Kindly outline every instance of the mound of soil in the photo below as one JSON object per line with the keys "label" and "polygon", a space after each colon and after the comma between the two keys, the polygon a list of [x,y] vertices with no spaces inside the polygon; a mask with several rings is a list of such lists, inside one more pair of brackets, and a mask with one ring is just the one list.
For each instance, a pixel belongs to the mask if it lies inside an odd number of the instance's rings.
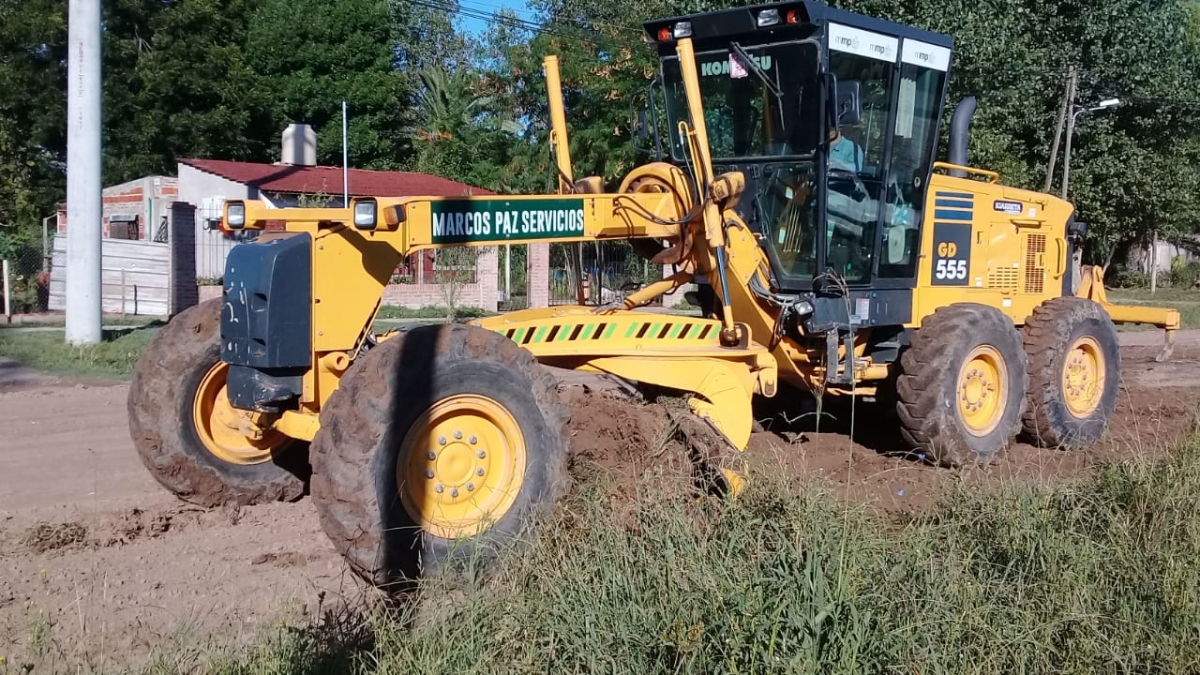
{"label": "mound of soil", "polygon": [[29,528],[24,537],[23,544],[31,552],[37,554],[43,554],[81,544],[87,540],[87,528],[80,524],[71,522],[53,524],[49,523],[39,523]]}
{"label": "mound of soil", "polygon": [[[815,480],[832,489],[837,496],[881,514],[902,515],[929,511],[953,486],[1063,480],[1093,471],[1100,464],[1115,461],[1145,461],[1170,450],[1171,444],[1192,429],[1200,401],[1200,393],[1188,379],[1178,380],[1171,368],[1187,368],[1192,352],[1177,353],[1178,362],[1147,375],[1156,347],[1126,353],[1126,383],[1105,439],[1086,449],[1067,451],[1038,447],[1019,440],[988,465],[951,470],[931,466],[921,456],[910,453],[900,440],[893,411],[881,404],[826,398],[818,412],[812,400],[788,391],[756,406],[757,428],[741,458],[751,483],[759,476],[783,476],[798,485]],[[640,395],[618,387],[600,385],[567,387],[571,415],[572,475],[589,498],[603,497],[620,520],[656,499],[694,499],[698,494],[696,457],[727,447],[718,435],[689,413],[682,399]]]}

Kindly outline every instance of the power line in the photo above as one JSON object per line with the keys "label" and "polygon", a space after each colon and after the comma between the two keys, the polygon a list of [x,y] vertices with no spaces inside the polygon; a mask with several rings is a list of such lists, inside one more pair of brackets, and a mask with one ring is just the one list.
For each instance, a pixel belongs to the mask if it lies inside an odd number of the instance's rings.
{"label": "power line", "polygon": [[[548,22],[554,25],[553,29],[547,27],[546,23],[540,23],[534,20],[523,19],[513,16],[460,6],[456,7],[447,2],[436,0],[412,0],[413,4],[431,9],[460,14],[466,17],[488,22],[496,22],[527,31],[536,34],[557,37],[567,40],[583,40],[600,47],[600,40],[607,40],[610,44],[628,47],[641,47],[641,44],[623,41],[615,37],[596,30],[593,26],[608,27],[641,33],[640,30],[626,26],[596,21],[586,22],[558,17],[551,17]],[[568,28],[576,28],[579,32],[575,33],[565,32]]]}

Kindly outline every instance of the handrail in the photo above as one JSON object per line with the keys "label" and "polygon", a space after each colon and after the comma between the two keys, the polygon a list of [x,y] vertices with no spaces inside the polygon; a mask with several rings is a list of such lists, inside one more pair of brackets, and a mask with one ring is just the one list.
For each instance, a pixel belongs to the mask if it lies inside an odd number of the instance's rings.
{"label": "handrail", "polygon": [[958,170],[966,173],[979,175],[989,178],[989,183],[998,183],[1000,177],[997,172],[944,162],[936,162],[932,165],[934,169]]}

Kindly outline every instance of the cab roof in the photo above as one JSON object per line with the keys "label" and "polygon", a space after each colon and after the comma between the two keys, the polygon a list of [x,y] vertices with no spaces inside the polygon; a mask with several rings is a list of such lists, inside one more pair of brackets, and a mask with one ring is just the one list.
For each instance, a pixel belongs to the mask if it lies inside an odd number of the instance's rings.
{"label": "cab roof", "polygon": [[[811,0],[794,0],[796,1],[759,4],[647,21],[642,25],[652,43],[662,43],[658,38],[659,29],[673,27],[678,21],[691,21],[692,37],[698,41],[747,34],[769,29],[757,26],[757,15],[764,10],[775,9],[782,18],[790,11],[795,13],[796,25],[821,25],[831,23],[837,23],[900,38],[909,38],[953,50],[954,42],[950,36],[898,23],[839,9]],[[774,25],[770,29],[786,28],[786,25]]]}

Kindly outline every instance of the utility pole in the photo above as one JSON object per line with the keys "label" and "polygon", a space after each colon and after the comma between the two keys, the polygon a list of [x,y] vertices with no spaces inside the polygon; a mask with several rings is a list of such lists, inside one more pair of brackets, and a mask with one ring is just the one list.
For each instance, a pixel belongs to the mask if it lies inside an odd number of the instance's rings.
{"label": "utility pole", "polygon": [[92,345],[100,342],[102,323],[102,285],[101,266],[102,244],[101,121],[102,108],[101,55],[101,3],[96,0],[69,0],[69,15],[67,181],[68,221],[66,261],[65,305],[66,315],[65,334],[66,342],[73,345]]}
{"label": "utility pole", "polygon": [[1055,130],[1055,134],[1050,151],[1043,192],[1048,193],[1051,188],[1055,165],[1064,125],[1067,117],[1074,103],[1077,78],[1077,72],[1075,66],[1071,66],[1069,70],[1066,85],[1062,99]]}
{"label": "utility pole", "polygon": [[1120,105],[1120,100],[1115,97],[1101,101],[1097,106],[1087,107],[1072,106],[1073,110],[1067,120],[1067,124],[1062,191],[1061,198],[1066,200],[1068,196],[1069,176],[1071,165],[1072,140],[1077,118],[1083,114],[1104,110]]}
{"label": "utility pole", "polygon": [[344,194],[343,207],[349,207],[348,184],[348,119],[347,102],[343,98],[342,105],[342,123],[343,157],[343,192]]}

